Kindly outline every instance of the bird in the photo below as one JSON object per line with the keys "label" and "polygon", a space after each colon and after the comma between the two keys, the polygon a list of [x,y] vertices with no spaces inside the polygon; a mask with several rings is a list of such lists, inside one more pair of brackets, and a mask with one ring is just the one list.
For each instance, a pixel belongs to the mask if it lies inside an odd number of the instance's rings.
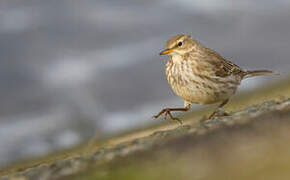
{"label": "bird", "polygon": [[164,108],[153,118],[159,118],[163,113],[166,120],[168,116],[171,120],[175,120],[182,124],[182,121],[178,118],[174,117],[171,112],[176,111],[189,111],[191,104],[199,104],[204,105],[220,103],[217,107],[206,119],[210,119],[215,116],[218,111],[228,103],[230,98],[235,94],[238,87],[244,79],[251,77],[278,74],[268,70],[245,70],[228,60],[212,49],[206,47],[198,41],[187,34],[177,34],[166,42],[165,50],[160,52],[160,55],[169,55],[169,58],[165,66],[165,70],[166,78],[174,93],[182,99],[184,100],[184,107],[180,108]]}

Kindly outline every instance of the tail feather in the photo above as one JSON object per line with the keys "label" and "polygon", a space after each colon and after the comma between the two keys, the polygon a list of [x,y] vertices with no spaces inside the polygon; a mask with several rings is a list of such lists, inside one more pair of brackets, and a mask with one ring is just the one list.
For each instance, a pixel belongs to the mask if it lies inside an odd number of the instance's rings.
{"label": "tail feather", "polygon": [[246,71],[245,74],[244,79],[247,78],[257,76],[262,76],[275,75],[279,75],[279,74],[272,71],[266,70],[255,70],[251,71]]}

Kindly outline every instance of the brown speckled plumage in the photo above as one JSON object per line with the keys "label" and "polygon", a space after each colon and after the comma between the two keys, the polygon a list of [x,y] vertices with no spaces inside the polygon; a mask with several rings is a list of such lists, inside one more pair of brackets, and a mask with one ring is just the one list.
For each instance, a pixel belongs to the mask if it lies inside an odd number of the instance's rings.
{"label": "brown speckled plumage", "polygon": [[[177,95],[185,101],[185,108],[169,108],[163,109],[160,113],[155,116],[157,118],[165,112],[165,119],[168,114],[171,119],[181,121],[178,119],[173,117],[170,112],[173,111],[185,111],[189,110],[191,104],[213,104],[219,102],[223,102],[219,107],[224,106],[228,101],[230,97],[234,95],[238,86],[244,78],[253,76],[274,74],[272,73],[274,72],[266,70],[252,71],[246,71],[224,58],[212,49],[207,48],[189,35],[179,34],[170,39],[166,44],[166,49],[160,55],[168,54],[170,56],[165,68],[166,77],[169,84],[175,93]],[[215,111],[208,117],[210,118],[217,112]]]}

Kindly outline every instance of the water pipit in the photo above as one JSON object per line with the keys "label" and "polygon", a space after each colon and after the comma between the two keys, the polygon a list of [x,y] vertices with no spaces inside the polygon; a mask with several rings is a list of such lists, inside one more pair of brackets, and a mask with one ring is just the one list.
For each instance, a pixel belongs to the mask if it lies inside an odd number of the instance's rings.
{"label": "water pipit", "polygon": [[183,123],[180,119],[173,117],[171,113],[173,111],[188,111],[191,104],[211,104],[220,103],[216,109],[208,117],[209,120],[217,113],[218,109],[223,107],[235,93],[242,80],[246,78],[264,75],[272,75],[276,73],[268,70],[256,70],[252,71],[244,70],[238,66],[222,57],[222,56],[213,50],[206,47],[189,35],[179,34],[167,41],[165,50],[160,53],[160,55],[169,55],[169,59],[166,64],[165,71],[168,82],[175,94],[184,100],[184,108],[165,108],[153,117],[157,118],[164,114],[165,120],[168,115],[170,119]]}

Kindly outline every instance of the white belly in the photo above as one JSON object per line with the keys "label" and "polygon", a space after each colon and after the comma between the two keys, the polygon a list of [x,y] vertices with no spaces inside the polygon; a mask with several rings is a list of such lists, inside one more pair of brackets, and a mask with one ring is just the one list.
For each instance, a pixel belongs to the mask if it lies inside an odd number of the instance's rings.
{"label": "white belly", "polygon": [[211,104],[226,100],[227,99],[231,97],[235,92],[237,88],[237,86],[234,87],[229,89],[221,89],[210,87],[212,86],[205,87],[201,84],[202,85],[198,85],[193,83],[192,84],[182,85],[181,86],[171,85],[172,88],[176,95],[177,95],[186,101],[195,104]]}
{"label": "white belly", "polygon": [[[172,88],[176,95],[177,95],[186,101],[190,103],[197,104],[211,104],[223,101],[229,98],[235,93],[240,81],[237,77],[233,76],[223,77],[219,77],[213,76],[214,80],[209,80],[209,75],[207,74],[195,75],[192,70],[186,70],[185,67],[181,68],[182,64],[174,64],[172,65],[168,64],[166,69],[166,73],[168,82]],[[226,83],[228,82],[237,82],[235,83]]]}

